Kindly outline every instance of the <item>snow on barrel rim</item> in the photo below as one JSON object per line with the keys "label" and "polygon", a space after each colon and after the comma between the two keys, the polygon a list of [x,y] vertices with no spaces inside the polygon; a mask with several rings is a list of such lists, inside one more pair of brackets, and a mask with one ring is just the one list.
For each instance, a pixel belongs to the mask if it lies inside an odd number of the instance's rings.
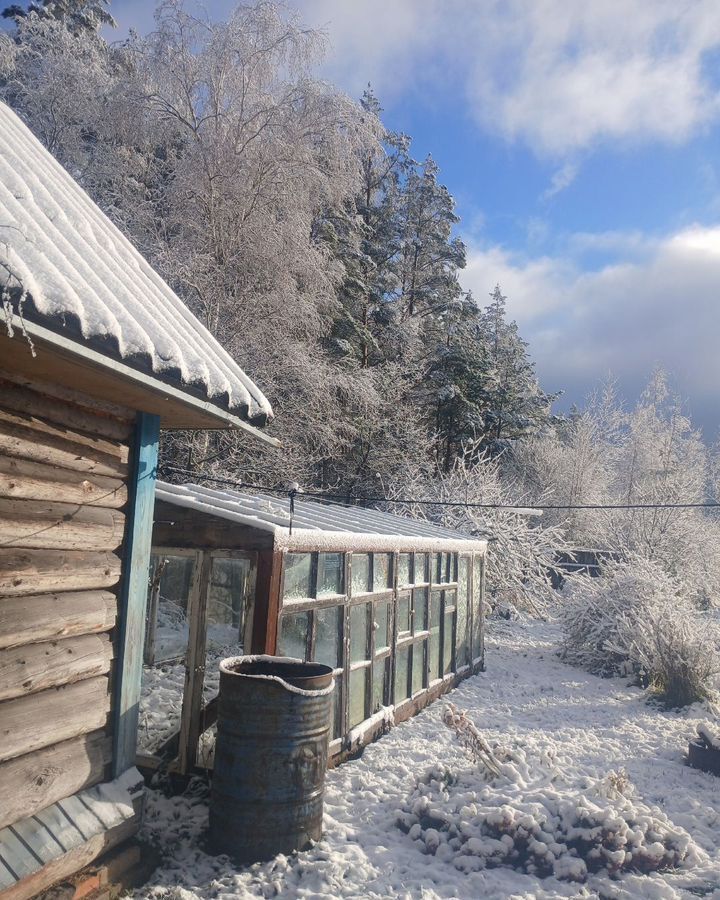
{"label": "snow on barrel rim", "polygon": [[265,424],[274,416],[267,398],[138,251],[7,105],[0,101],[0,287],[6,299],[22,298],[22,316],[79,341],[101,341],[104,355],[115,356],[134,368],[146,369],[202,393],[211,402],[256,424]]}
{"label": "snow on barrel rim", "polygon": [[[307,663],[297,658],[274,656],[263,654],[228,657],[219,663],[220,672],[226,675],[265,681],[273,681],[289,691],[304,696],[318,697],[327,695],[333,692],[335,683],[332,668],[318,663]],[[251,666],[266,663],[268,667],[275,666],[282,670],[294,667],[301,669],[319,669],[323,671],[310,673],[304,678],[300,675],[291,677],[299,681],[316,679],[329,675],[330,681],[328,685],[316,688],[309,687],[305,688],[295,684],[278,674],[247,671],[240,671],[243,666]]]}

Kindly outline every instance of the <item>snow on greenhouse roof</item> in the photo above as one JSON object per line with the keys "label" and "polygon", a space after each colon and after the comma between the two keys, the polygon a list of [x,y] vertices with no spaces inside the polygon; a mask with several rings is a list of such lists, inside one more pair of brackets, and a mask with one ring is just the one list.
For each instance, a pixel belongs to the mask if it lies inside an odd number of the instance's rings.
{"label": "snow on greenhouse roof", "polygon": [[103,353],[181,385],[190,393],[199,393],[212,403],[240,417],[263,425],[273,414],[266,397],[135,248],[10,108],[0,101],[0,288],[25,297],[23,316],[55,331],[89,342],[101,342]]}
{"label": "snow on greenhouse roof", "polygon": [[297,547],[340,550],[358,549],[386,551],[409,549],[440,550],[485,550],[487,542],[472,536],[426,522],[362,507],[310,500],[296,494],[290,534],[290,498],[279,498],[264,494],[251,494],[233,490],[218,490],[195,484],[175,485],[159,481],[156,485],[156,499],[272,533],[277,545],[290,549]]}

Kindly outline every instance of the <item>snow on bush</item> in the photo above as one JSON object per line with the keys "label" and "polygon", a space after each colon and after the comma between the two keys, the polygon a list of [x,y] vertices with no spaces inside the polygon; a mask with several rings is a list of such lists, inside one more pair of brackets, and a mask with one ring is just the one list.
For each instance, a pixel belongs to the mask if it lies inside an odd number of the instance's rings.
{"label": "snow on bush", "polygon": [[599,578],[577,576],[569,578],[564,590],[567,600],[561,611],[563,634],[560,656],[565,661],[602,676],[635,674],[643,686],[647,686],[669,706],[683,706],[712,696],[714,679],[720,669],[718,629],[709,614],[694,607],[685,595],[680,584],[668,574],[664,566],[638,555],[632,555],[628,559],[607,564]]}
{"label": "snow on bush", "polygon": [[[521,747],[506,749],[483,747],[484,740],[466,715],[454,709],[446,713],[445,720],[474,758],[480,753],[481,767],[457,772],[438,765],[420,779],[404,806],[398,811],[397,824],[424,854],[431,854],[466,874],[486,868],[508,867],[541,877],[554,875],[557,879],[584,882],[589,873],[649,872],[668,869],[700,860],[705,855],[686,831],[675,826],[662,811],[637,799],[625,771],[612,772],[602,779],[574,775],[559,768],[551,756],[531,759]],[[487,765],[488,752],[497,765],[498,774],[494,774]]]}

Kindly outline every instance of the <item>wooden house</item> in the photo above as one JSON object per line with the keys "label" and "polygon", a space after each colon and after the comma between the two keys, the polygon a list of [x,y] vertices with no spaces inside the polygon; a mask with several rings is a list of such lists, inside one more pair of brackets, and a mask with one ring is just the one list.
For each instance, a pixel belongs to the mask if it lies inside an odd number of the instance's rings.
{"label": "wooden house", "polygon": [[322,662],[335,668],[336,687],[331,757],[335,762],[381,732],[390,724],[406,718],[483,666],[483,600],[486,542],[448,529],[370,509],[313,501],[297,495],[292,513],[288,498],[157,482],[149,611],[138,738],[140,761],[147,766],[164,765],[183,772],[212,764],[212,737],[220,658],[247,653],[269,653]]}
{"label": "wooden house", "polygon": [[267,400],[155,272],[11,110],[0,103],[0,289],[4,306],[0,321],[0,898],[26,898],[73,874],[137,830],[142,792],[135,758],[159,429],[241,429],[263,437],[256,429],[272,416]]}

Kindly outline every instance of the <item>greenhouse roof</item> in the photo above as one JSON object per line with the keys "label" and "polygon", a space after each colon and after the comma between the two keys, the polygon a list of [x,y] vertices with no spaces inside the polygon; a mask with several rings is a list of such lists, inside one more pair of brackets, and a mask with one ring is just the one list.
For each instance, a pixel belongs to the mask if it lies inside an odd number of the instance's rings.
{"label": "greenhouse roof", "polygon": [[273,533],[276,545],[286,548],[383,551],[402,550],[441,550],[450,551],[485,550],[487,542],[477,537],[423,521],[363,507],[308,499],[300,495],[295,495],[291,529],[290,497],[276,497],[266,494],[214,489],[195,484],[175,485],[158,481],[156,487],[156,498],[171,504],[239,523],[245,526]]}

